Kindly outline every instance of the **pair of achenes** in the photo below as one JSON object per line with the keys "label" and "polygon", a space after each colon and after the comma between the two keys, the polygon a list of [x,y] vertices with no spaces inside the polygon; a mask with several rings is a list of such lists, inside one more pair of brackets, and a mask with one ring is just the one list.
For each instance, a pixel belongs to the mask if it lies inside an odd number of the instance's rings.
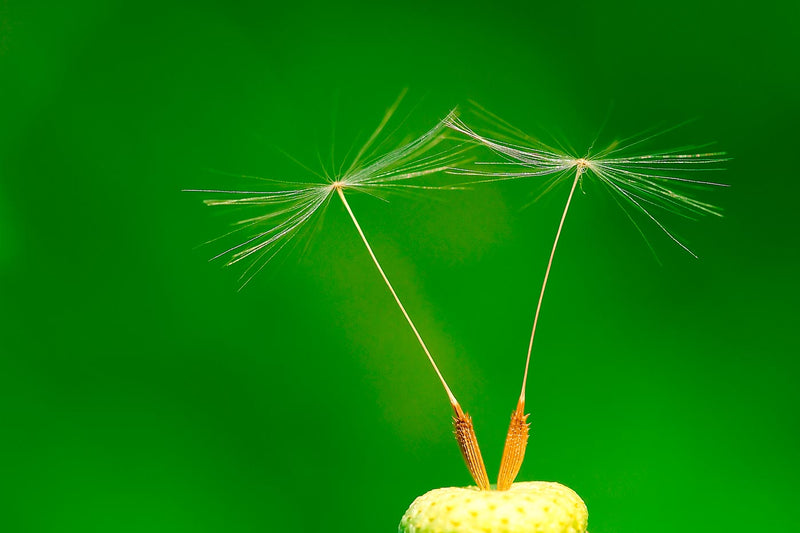
{"label": "pair of achenes", "polygon": [[[250,206],[258,212],[239,223],[229,235],[247,235],[244,239],[215,257],[227,257],[227,264],[250,261],[242,276],[243,286],[317,217],[321,216],[332,197],[339,197],[374,263],[439,378],[454,411],[455,433],[462,455],[477,487],[436,489],[416,499],[401,520],[400,532],[490,532],[585,533],[588,515],[585,504],[576,493],[559,483],[539,482],[514,483],[523,461],[530,430],[525,409],[525,390],[534,337],[545,290],[561,232],[576,189],[587,178],[602,184],[644,236],[636,219],[647,220],[686,251],[692,253],[656,216],[658,210],[692,218],[705,214],[721,215],[718,209],[691,196],[693,190],[724,185],[712,181],[696,179],[697,170],[718,170],[726,155],[721,152],[689,152],[687,148],[644,154],[624,155],[663,132],[650,132],[618,141],[594,153],[591,146],[583,157],[549,147],[476,106],[471,113],[497,130],[489,134],[478,133],[453,111],[426,133],[391,150],[380,152],[379,138],[402,99],[402,95],[382,119],[378,127],[347,165],[332,173],[316,174],[322,182],[312,183],[267,179],[274,187],[265,191],[201,191],[225,194],[225,199],[205,200],[208,205]],[[549,257],[534,316],[520,396],[507,433],[496,490],[492,490],[470,416],[462,410],[376,256],[347,199],[347,192],[360,191],[376,196],[399,188],[448,189],[497,181],[531,179],[546,187],[545,193],[564,181],[571,183]],[[460,175],[465,182],[446,186],[423,183],[419,180],[437,173]],[[487,148],[492,159],[484,161],[470,155],[479,147]]]}

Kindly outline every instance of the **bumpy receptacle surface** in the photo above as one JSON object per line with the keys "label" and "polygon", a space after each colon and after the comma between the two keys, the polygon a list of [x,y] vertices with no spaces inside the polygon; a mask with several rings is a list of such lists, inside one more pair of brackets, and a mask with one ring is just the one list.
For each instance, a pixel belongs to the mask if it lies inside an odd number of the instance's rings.
{"label": "bumpy receptacle surface", "polygon": [[513,484],[508,491],[480,491],[475,487],[459,488],[455,487],[435,489],[417,498],[403,516],[399,528],[399,533],[586,533],[588,514],[586,506],[580,497],[569,488],[555,482],[521,482]]}

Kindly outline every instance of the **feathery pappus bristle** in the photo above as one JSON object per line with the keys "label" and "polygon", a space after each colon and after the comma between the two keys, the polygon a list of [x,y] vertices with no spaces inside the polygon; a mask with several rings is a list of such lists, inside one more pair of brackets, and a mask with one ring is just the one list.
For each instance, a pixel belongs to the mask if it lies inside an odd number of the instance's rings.
{"label": "feathery pappus bristle", "polygon": [[568,179],[576,170],[580,172],[579,185],[586,179],[601,184],[610,194],[647,241],[646,237],[634,215],[639,213],[684,250],[696,257],[695,253],[661,221],[659,215],[668,212],[691,220],[703,215],[721,216],[721,209],[713,204],[696,198],[696,193],[703,190],[729,186],[714,180],[697,178],[697,172],[712,172],[722,170],[721,164],[729,160],[725,152],[689,151],[692,147],[641,154],[634,153],[634,149],[672,129],[613,142],[604,149],[593,151],[593,144],[583,157],[549,146],[511,126],[482,109],[481,118],[490,121],[499,132],[495,138],[477,132],[461,118],[451,115],[446,120],[447,126],[474,142],[488,148],[499,157],[500,161],[479,161],[472,167],[455,169],[448,172],[473,178],[470,183],[484,183],[535,178],[545,187],[543,194],[550,192],[556,185]]}
{"label": "feathery pappus bristle", "polygon": [[389,118],[385,116],[379,128],[350,161],[343,161],[339,173],[335,174],[323,168],[321,173],[309,170],[311,180],[318,178],[320,182],[303,182],[246,176],[242,177],[269,183],[273,186],[268,190],[242,190],[192,189],[188,191],[215,195],[203,201],[210,206],[248,208],[254,215],[237,221],[231,231],[206,243],[239,237],[237,242],[214,255],[210,260],[223,259],[228,266],[243,262],[249,262],[240,277],[240,289],[247,285],[274,257],[324,213],[331,197],[337,189],[356,191],[383,198],[389,193],[424,189],[443,190],[457,188],[449,185],[437,185],[415,182],[415,179],[443,172],[466,161],[466,153],[472,146],[447,141],[444,121],[440,121],[424,134],[383,153],[375,153],[371,149]]}

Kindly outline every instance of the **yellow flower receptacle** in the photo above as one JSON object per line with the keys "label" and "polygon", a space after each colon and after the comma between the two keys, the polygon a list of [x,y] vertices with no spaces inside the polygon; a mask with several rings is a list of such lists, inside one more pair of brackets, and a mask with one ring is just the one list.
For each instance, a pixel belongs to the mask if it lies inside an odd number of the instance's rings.
{"label": "yellow flower receptacle", "polygon": [[588,513],[585,503],[572,489],[558,483],[537,481],[515,483],[506,491],[480,490],[476,487],[452,487],[435,489],[417,498],[403,516],[399,528],[399,533],[586,533]]}

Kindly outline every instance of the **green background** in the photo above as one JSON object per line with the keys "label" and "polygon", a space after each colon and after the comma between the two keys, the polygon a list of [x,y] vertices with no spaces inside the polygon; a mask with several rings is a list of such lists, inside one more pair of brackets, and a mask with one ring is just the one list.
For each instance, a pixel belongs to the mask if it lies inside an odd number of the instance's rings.
{"label": "green background", "polygon": [[[342,207],[333,203],[306,253],[289,253],[238,293],[236,269],[205,261],[219,249],[196,246],[226,231],[236,214],[206,207],[183,188],[226,187],[229,179],[207,169],[294,179],[309,175],[273,148],[277,146],[316,168],[317,152],[341,154],[371,130],[402,88],[409,87],[407,131],[420,132],[452,107],[471,98],[527,131],[541,127],[581,149],[608,116],[607,139],[699,117],[669,140],[696,145],[711,140],[733,156],[722,178],[733,187],[706,197],[725,208],[726,218],[673,225],[701,257],[695,261],[649,227],[662,267],[615,205],[591,186],[575,199],[548,289],[529,386],[532,438],[520,479],[557,480],[577,490],[588,504],[592,533],[791,531],[796,525],[798,458],[797,226],[798,10],[796,2],[543,3],[431,2],[356,5],[252,2],[3,2],[0,10],[0,532],[146,532],[393,531],[411,500],[432,488],[471,483],[451,434],[449,405],[423,355],[376,273]],[[353,207],[463,406],[473,415],[491,477],[496,475],[507,422],[516,400],[535,298],[566,189],[525,210],[535,186],[521,183],[379,201],[355,194]]]}

